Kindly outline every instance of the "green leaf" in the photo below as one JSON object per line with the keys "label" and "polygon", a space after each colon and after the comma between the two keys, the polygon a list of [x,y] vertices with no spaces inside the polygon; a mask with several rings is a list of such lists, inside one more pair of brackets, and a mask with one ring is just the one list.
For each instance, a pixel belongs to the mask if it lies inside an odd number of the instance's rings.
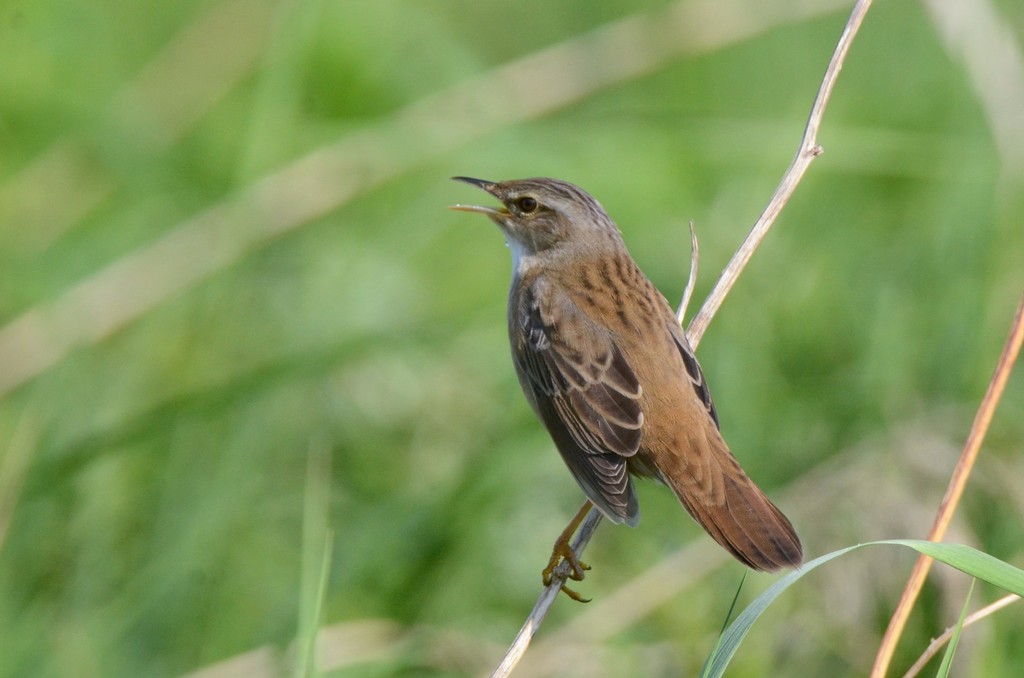
{"label": "green leaf", "polygon": [[862,547],[883,544],[888,544],[908,547],[971,575],[1011,592],[1024,596],[1024,571],[985,553],[964,545],[936,543],[923,540],[883,540],[849,547],[818,557],[784,576],[767,589],[744,610],[726,631],[704,665],[700,676],[708,678],[720,678],[752,625],[779,595],[798,580],[821,565]]}
{"label": "green leaf", "polygon": [[[745,569],[738,587],[725,617],[716,646],[712,649],[712,654],[717,652],[723,641],[728,624],[734,613],[738,602],[739,597],[749,571]],[[704,672],[708,669],[707,664],[702,668],[701,678],[703,678]]]}
{"label": "green leaf", "polygon": [[881,544],[894,544],[907,546],[948,565],[1018,595],[1024,595],[1024,571],[988,554],[964,545],[929,542],[924,540],[884,540],[864,545]]}
{"label": "green leaf", "polygon": [[972,581],[960,615],[944,654],[940,667],[937,673],[937,678],[947,678],[963,627],[969,604],[977,578],[971,580]]}

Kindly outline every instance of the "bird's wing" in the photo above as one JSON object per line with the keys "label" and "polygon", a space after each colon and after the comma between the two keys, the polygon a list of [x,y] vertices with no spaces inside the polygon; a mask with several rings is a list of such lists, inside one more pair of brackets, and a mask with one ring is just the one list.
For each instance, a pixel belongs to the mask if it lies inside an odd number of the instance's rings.
{"label": "bird's wing", "polygon": [[546,290],[531,289],[524,292],[512,309],[514,357],[524,387],[531,391],[538,411],[572,473],[590,500],[614,521],[635,524],[638,518],[637,500],[627,473],[627,459],[637,453],[641,441],[644,416],[639,403],[642,390],[634,371],[606,331],[598,327],[565,295],[549,286]]}
{"label": "bird's wing", "polygon": [[719,420],[715,406],[701,369],[687,338],[681,327],[674,322],[670,324],[669,330],[673,337],[683,360],[689,380],[693,387],[699,400],[703,403],[709,415],[719,429],[720,427]]}

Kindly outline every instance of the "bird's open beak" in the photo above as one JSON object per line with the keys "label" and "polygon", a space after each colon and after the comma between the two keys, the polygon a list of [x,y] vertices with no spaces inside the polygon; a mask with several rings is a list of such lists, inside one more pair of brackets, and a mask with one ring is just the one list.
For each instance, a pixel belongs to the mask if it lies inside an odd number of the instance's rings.
{"label": "bird's open beak", "polygon": [[[490,217],[503,217],[508,215],[507,209],[503,208],[497,209],[485,206],[456,204],[448,207],[453,210],[480,213]],[[457,176],[451,179],[473,185],[497,197],[497,186],[496,182],[467,177]]]}

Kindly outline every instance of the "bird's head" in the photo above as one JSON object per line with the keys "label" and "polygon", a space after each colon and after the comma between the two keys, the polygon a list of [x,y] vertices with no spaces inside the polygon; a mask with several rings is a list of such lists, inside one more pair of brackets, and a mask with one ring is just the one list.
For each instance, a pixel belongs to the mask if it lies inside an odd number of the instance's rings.
{"label": "bird's head", "polygon": [[503,231],[517,261],[523,256],[559,256],[569,254],[584,256],[588,253],[600,253],[608,248],[621,246],[621,238],[618,229],[597,200],[575,185],[559,180],[547,178],[534,178],[496,182],[466,177],[453,177],[453,179],[474,185],[495,197],[502,205],[497,208],[484,206],[456,204],[450,209],[479,213],[488,217]]}

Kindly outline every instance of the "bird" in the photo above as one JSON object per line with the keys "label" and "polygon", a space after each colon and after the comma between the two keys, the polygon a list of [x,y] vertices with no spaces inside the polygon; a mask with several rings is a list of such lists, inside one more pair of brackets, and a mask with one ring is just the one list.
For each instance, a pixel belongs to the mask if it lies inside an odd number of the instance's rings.
{"label": "bird", "polygon": [[[630,256],[619,228],[596,199],[573,183],[547,177],[494,181],[458,176],[452,179],[478,187],[498,200],[500,207],[456,204],[451,209],[485,215],[501,229],[512,256],[512,277],[508,299],[508,331],[514,368],[527,401],[549,433],[566,466],[589,501],[612,523],[638,525],[639,506],[633,477],[651,478],[668,486],[695,521],[736,559],[753,570],[771,572],[802,564],[803,546],[790,521],[746,474],[721,435],[719,417],[699,363],[670,305]],[[568,546],[568,539],[589,507],[586,503],[575,521],[559,539],[543,580],[548,585],[557,560],[569,560],[572,579],[581,580],[585,568]]]}

